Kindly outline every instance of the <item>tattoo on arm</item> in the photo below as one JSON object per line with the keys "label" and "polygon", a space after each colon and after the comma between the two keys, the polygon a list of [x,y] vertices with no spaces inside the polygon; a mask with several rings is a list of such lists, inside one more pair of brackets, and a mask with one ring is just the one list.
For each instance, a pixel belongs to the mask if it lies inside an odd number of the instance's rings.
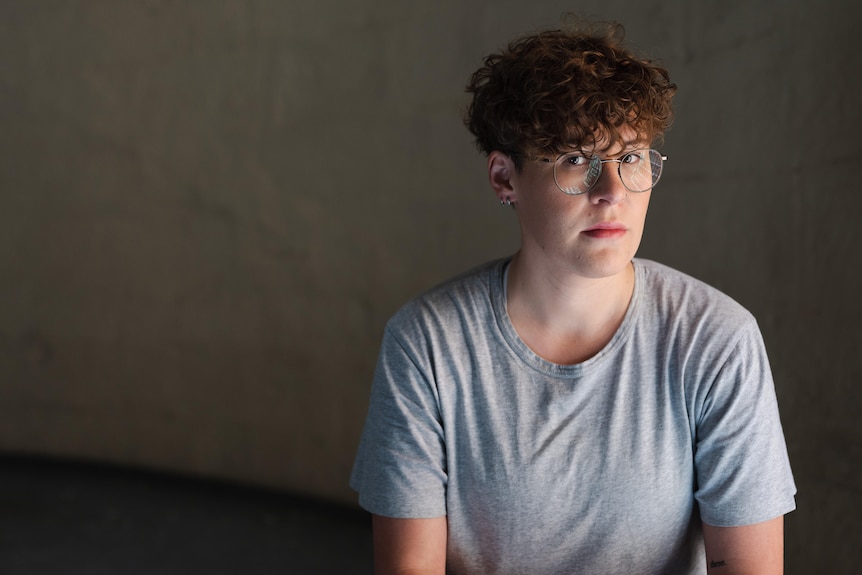
{"label": "tattoo on arm", "polygon": [[723,567],[727,565],[725,561],[721,560],[722,561],[711,561],[709,565],[709,569]]}

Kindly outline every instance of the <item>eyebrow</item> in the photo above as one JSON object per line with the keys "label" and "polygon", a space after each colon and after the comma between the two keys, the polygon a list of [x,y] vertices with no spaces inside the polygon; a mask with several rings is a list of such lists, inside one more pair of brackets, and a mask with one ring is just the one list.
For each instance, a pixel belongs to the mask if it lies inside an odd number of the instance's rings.
{"label": "eyebrow", "polygon": [[[648,147],[647,143],[643,141],[638,139],[639,140],[624,141],[622,142],[623,146],[619,152],[620,154],[630,150],[644,148]],[[596,148],[579,148],[578,152],[579,151],[585,154],[592,155],[596,150]]]}

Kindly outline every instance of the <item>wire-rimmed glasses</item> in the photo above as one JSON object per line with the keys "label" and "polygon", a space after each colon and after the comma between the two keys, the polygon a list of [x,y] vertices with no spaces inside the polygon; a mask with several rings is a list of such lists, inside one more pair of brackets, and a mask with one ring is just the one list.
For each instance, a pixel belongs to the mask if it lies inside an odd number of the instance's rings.
{"label": "wire-rimmed glasses", "polygon": [[[578,195],[588,192],[598,181],[601,175],[603,164],[611,162],[618,163],[618,173],[622,183],[630,192],[641,193],[652,189],[660,179],[663,168],[663,162],[667,160],[658,150],[643,148],[626,152],[618,158],[603,160],[597,156],[591,156],[579,151],[563,153],[554,160],[554,179],[557,186],[561,191],[569,195]],[[538,160],[550,163],[550,158],[534,158]]]}

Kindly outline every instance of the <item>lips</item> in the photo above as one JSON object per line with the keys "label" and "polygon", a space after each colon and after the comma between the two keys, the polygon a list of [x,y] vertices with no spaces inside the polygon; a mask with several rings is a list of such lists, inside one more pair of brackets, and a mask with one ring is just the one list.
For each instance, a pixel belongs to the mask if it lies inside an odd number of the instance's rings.
{"label": "lips", "polygon": [[592,238],[600,239],[620,237],[626,233],[627,229],[624,225],[618,222],[612,222],[600,222],[585,229],[582,233]]}

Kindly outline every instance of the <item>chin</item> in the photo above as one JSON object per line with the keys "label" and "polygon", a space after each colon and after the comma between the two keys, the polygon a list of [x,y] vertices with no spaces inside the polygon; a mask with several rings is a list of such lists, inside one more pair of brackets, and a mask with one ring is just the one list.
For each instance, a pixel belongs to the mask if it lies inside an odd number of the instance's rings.
{"label": "chin", "polygon": [[610,278],[626,271],[631,262],[633,255],[629,256],[618,255],[613,257],[595,257],[579,259],[575,262],[575,266],[577,273],[583,277],[594,279]]}

